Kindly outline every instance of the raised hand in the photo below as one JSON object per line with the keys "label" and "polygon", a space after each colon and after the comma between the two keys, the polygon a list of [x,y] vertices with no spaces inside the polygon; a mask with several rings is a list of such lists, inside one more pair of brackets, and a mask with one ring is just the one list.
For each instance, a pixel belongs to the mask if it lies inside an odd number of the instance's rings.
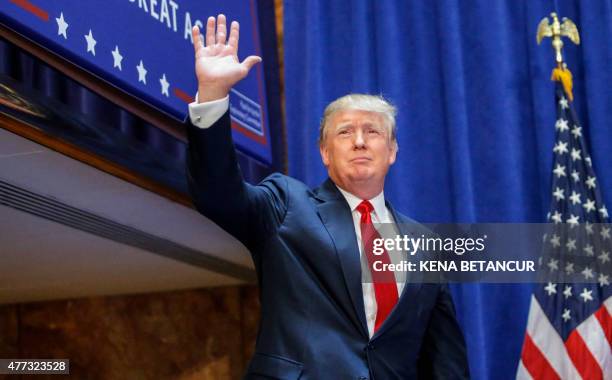
{"label": "raised hand", "polygon": [[206,26],[205,46],[198,26],[194,26],[192,33],[195,55],[195,70],[198,81],[198,102],[205,102],[220,99],[227,96],[232,86],[244,78],[255,64],[261,62],[261,58],[257,56],[249,56],[241,63],[238,58],[239,24],[235,20],[231,24],[229,39],[226,44],[227,32],[226,17],[221,13],[217,18],[209,17]]}

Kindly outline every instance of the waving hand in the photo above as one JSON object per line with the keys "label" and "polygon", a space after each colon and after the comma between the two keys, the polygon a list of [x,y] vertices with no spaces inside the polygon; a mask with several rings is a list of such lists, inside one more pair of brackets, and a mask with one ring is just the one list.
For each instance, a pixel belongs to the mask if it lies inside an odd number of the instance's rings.
{"label": "waving hand", "polygon": [[238,58],[239,26],[238,22],[233,21],[230,28],[229,39],[227,39],[227,32],[226,17],[222,13],[216,18],[210,16],[207,20],[205,42],[198,26],[194,26],[192,32],[195,54],[195,70],[198,81],[199,102],[211,101],[225,97],[229,92],[232,86],[244,78],[255,64],[261,62],[261,58],[257,56],[249,56],[241,63]]}

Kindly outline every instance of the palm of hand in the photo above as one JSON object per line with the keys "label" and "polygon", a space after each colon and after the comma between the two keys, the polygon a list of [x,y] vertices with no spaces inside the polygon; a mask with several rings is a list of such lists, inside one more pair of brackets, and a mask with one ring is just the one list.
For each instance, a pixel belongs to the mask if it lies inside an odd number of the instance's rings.
{"label": "palm of hand", "polygon": [[193,27],[192,34],[195,52],[195,69],[198,82],[199,99],[201,102],[215,100],[223,98],[228,94],[232,86],[245,77],[253,66],[262,60],[257,56],[249,56],[242,63],[238,59],[239,23],[235,22],[231,24],[229,39],[227,37],[226,17],[221,14],[216,21],[214,17],[209,17],[206,27],[205,45],[198,26]]}
{"label": "palm of hand", "polygon": [[248,72],[247,68],[239,62],[235,49],[227,45],[216,44],[206,47],[199,51],[196,57],[196,74],[201,83],[214,83],[220,85],[225,85],[228,89],[234,84],[246,76]]}

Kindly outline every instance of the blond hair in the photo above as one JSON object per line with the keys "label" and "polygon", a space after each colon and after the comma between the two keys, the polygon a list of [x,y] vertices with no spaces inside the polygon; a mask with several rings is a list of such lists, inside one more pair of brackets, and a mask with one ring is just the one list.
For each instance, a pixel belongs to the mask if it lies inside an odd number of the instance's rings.
{"label": "blond hair", "polygon": [[356,110],[379,113],[383,118],[391,142],[394,142],[397,148],[396,131],[396,122],[395,117],[397,113],[396,107],[379,95],[360,94],[356,93],[343,96],[330,103],[325,109],[319,128],[319,145],[323,145],[326,139],[327,127],[328,121],[335,112],[347,110]]}

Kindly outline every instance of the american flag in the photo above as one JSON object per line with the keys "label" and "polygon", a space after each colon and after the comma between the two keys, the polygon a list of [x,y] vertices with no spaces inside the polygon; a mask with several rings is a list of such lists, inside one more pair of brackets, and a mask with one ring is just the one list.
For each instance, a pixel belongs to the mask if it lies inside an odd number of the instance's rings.
{"label": "american flag", "polygon": [[543,255],[540,262],[541,268],[547,275],[547,280],[537,285],[532,297],[525,337],[516,379],[612,379],[612,294],[610,260],[612,242],[608,211],[603,202],[601,191],[585,142],[583,130],[561,84],[557,81],[556,88],[557,115],[555,139],[551,206],[548,219],[552,226],[549,232],[543,236]]}

